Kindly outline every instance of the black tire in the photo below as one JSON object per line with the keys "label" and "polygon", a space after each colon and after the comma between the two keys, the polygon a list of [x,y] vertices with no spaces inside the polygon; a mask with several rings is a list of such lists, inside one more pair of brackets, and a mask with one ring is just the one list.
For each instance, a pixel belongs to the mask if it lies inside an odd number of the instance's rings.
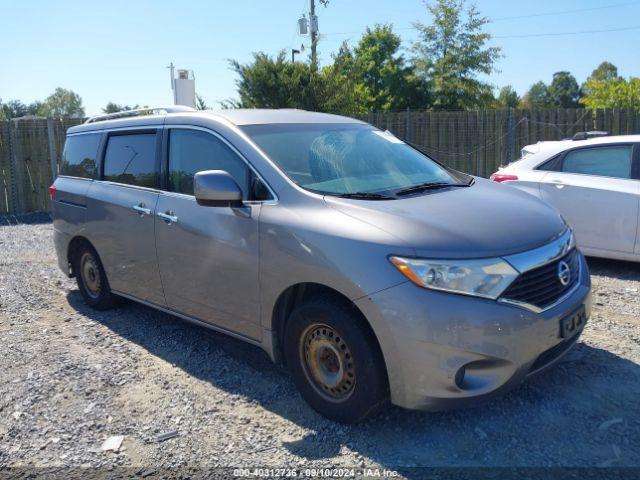
{"label": "black tire", "polygon": [[318,297],[305,302],[294,309],[288,320],[284,337],[284,354],[295,384],[305,401],[320,414],[332,420],[342,423],[357,423],[376,415],[389,404],[389,390],[385,365],[375,336],[355,309],[345,302],[337,301],[329,297]]}
{"label": "black tire", "polygon": [[112,308],[116,306],[118,298],[112,293],[109,284],[104,268],[98,255],[94,248],[90,245],[86,243],[78,248],[74,253],[72,264],[73,271],[76,278],[77,284],[84,301],[91,307],[98,310],[104,310]]}

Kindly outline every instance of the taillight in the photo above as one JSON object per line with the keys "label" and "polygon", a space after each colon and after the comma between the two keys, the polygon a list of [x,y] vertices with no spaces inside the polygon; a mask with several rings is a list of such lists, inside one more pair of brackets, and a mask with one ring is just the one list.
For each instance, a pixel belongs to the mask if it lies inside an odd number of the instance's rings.
{"label": "taillight", "polygon": [[506,181],[511,181],[518,180],[518,175],[506,174],[495,173],[490,176],[490,180],[500,183]]}
{"label": "taillight", "polygon": [[52,184],[49,188],[49,193],[51,201],[55,200],[54,199],[55,190],[56,190],[55,186]]}

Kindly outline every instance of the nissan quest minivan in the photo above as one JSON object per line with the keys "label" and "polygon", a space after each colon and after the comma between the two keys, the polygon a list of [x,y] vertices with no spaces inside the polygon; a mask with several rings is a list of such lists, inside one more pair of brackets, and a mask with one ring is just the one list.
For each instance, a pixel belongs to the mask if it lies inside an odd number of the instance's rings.
{"label": "nissan quest minivan", "polygon": [[95,117],[69,130],[57,178],[51,188],[56,250],[62,271],[76,278],[82,297],[92,308],[107,309],[122,296],[260,346],[277,362],[287,366],[303,398],[322,415],[339,422],[357,422],[374,415],[390,403],[412,409],[438,410],[475,404],[510,388],[554,363],[575,344],[590,314],[590,279],[585,259],[576,247],[571,229],[553,208],[527,193],[445,167],[389,133],[352,118],[297,110],[228,110],[213,112],[171,107]]}

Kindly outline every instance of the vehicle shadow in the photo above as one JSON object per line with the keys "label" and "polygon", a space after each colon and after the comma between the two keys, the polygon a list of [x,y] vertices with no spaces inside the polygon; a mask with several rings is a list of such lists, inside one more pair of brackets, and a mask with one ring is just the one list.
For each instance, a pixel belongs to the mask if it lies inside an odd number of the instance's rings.
{"label": "vehicle shadow", "polygon": [[[330,459],[346,448],[363,457],[363,464],[376,463],[399,472],[407,478],[423,478],[425,471],[414,467],[529,467],[640,466],[640,369],[640,365],[612,353],[581,342],[554,368],[528,381],[516,389],[478,408],[440,413],[412,412],[393,407],[380,416],[360,425],[346,426],[329,421],[312,411],[298,395],[285,370],[273,364],[260,348],[192,324],[144,306],[128,302],[121,306],[117,314],[92,310],[84,304],[78,290],[73,290],[67,296],[69,304],[84,316],[104,325],[116,334],[181,369],[191,376],[231,393],[244,396],[268,410],[308,429],[310,433],[302,439],[282,443],[282,447],[304,459]],[[220,373],[234,371],[233,377]],[[262,462],[264,457],[256,457],[256,462]]]}
{"label": "vehicle shadow", "polygon": [[6,214],[0,215],[0,226],[12,226],[22,224],[34,225],[51,223],[52,220],[49,212],[38,211],[24,214],[15,214],[17,215]]}
{"label": "vehicle shadow", "polygon": [[590,273],[593,275],[615,278],[623,280],[627,280],[640,281],[640,263],[634,262],[600,258],[592,257],[587,257],[587,261]]}

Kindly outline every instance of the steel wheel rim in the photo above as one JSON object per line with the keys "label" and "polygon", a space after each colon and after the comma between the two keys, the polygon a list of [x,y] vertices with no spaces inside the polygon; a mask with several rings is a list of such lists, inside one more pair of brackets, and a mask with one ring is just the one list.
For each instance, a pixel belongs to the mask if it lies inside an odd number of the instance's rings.
{"label": "steel wheel rim", "polygon": [[347,344],[337,331],[325,324],[313,324],[307,328],[301,337],[300,348],[300,353],[305,373],[309,382],[319,394],[329,401],[338,402],[348,399],[352,394],[354,390],[356,379],[355,367],[352,354]]}
{"label": "steel wheel rim", "polygon": [[80,267],[80,273],[82,276],[83,283],[86,292],[91,298],[96,299],[99,297],[101,290],[101,281],[99,267],[94,257],[90,253],[86,252],[81,256]]}

